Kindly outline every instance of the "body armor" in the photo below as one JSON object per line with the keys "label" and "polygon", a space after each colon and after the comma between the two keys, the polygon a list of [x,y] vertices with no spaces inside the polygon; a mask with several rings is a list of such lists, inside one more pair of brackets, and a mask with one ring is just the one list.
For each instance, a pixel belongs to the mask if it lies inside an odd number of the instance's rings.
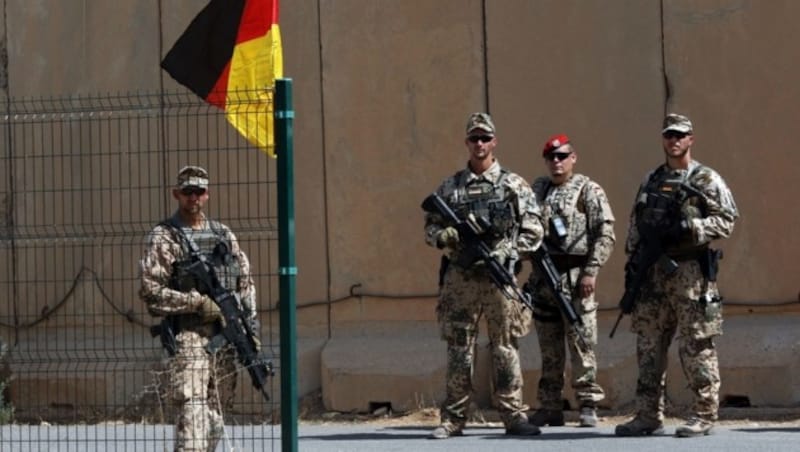
{"label": "body armor", "polygon": [[[518,232],[518,224],[516,212],[513,204],[512,191],[503,183],[508,173],[504,169],[496,183],[481,178],[471,181],[465,186],[455,189],[449,202],[459,218],[465,219],[473,217],[483,231],[479,238],[492,248],[504,240],[515,243]],[[480,257],[468,253],[460,252],[451,256],[456,264],[462,268],[470,268]]]}
{"label": "body armor", "polygon": [[494,243],[499,240],[511,236],[516,228],[515,212],[510,197],[511,191],[502,184],[508,172],[504,171],[495,185],[484,179],[479,179],[472,181],[465,186],[457,189],[454,194],[453,209],[460,218],[467,218],[471,214],[487,229],[482,237],[490,243]]}
{"label": "body armor", "polygon": [[[636,205],[637,219],[637,229],[641,237],[646,237],[650,239],[660,239],[666,231],[672,230],[683,220],[689,221],[694,218],[701,218],[707,215],[707,207],[700,197],[692,195],[685,187],[690,184],[691,177],[701,166],[697,166],[692,172],[687,172],[682,175],[662,169],[656,171],[650,178],[641,193]],[[675,238],[670,242],[664,244],[666,254],[680,255],[702,250],[703,246],[696,246],[690,234],[686,236]]]}
{"label": "body armor", "polygon": [[581,198],[585,186],[589,179],[585,176],[577,174],[568,181],[566,185],[550,196],[552,185],[549,178],[541,178],[534,182],[533,190],[539,202],[543,207],[543,218],[546,227],[545,240],[549,252],[554,255],[563,254],[585,256],[589,251],[587,232],[587,218]]}
{"label": "body armor", "polygon": [[181,269],[192,264],[192,246],[188,243],[183,243],[187,240],[193,241],[200,255],[204,257],[207,262],[211,262],[220,282],[226,289],[236,291],[238,279],[241,274],[241,269],[239,263],[232,255],[230,242],[225,236],[220,224],[211,220],[207,220],[207,227],[197,230],[187,227],[178,226],[170,220],[170,228],[180,228],[181,234],[175,234],[186,238],[178,240],[183,251],[183,259],[175,262],[173,268],[172,288],[185,292],[194,288],[194,280],[183,278]]}

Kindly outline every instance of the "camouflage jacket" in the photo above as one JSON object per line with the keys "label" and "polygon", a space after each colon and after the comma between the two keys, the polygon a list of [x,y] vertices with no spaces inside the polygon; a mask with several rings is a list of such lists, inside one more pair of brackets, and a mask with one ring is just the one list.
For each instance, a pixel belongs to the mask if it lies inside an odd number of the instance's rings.
{"label": "camouflage jacket", "polygon": [[[146,238],[146,248],[140,263],[141,285],[139,293],[141,299],[146,303],[148,310],[152,315],[159,316],[192,313],[197,311],[202,301],[202,297],[194,288],[189,292],[181,292],[168,287],[173,268],[173,263],[184,259],[186,253],[175,233],[170,227],[160,224],[153,228]],[[240,269],[240,275],[237,279],[236,290],[244,309],[251,318],[256,315],[256,294],[249,261],[233,233],[227,226],[217,223],[219,230],[231,244],[231,252]],[[209,228],[209,221],[205,220],[204,227]]]}
{"label": "camouflage jacket", "polygon": [[690,219],[691,239],[689,237],[690,245],[699,247],[706,245],[713,240],[729,237],[733,230],[735,220],[740,216],[730,189],[720,175],[709,167],[692,160],[687,170],[672,170],[665,163],[647,174],[637,193],[633,208],[631,213],[625,250],[627,254],[631,254],[636,248],[640,239],[638,229],[637,206],[648,191],[652,189],[652,185],[667,177],[674,179],[683,179],[688,185],[701,192],[704,196],[703,200],[694,199],[689,202],[695,203],[702,202],[706,204],[707,210],[703,215]]}
{"label": "camouflage jacket", "polygon": [[[479,175],[474,174],[468,167],[460,171],[443,181],[436,191],[439,196],[452,207],[456,204],[459,193],[463,193],[466,186],[477,181],[487,181],[496,187],[505,187],[508,201],[513,212],[513,218],[506,231],[501,231],[504,237],[500,240],[492,241],[488,243],[493,250],[504,248],[517,259],[523,259],[529,257],[540,245],[543,235],[543,229],[541,219],[541,213],[531,189],[527,182],[521,176],[504,170],[496,160],[489,169]],[[426,242],[432,246],[437,246],[437,235],[443,228],[448,226],[438,214],[425,213],[425,234]],[[456,257],[452,254],[458,254],[458,249],[451,253],[451,258]]]}
{"label": "camouflage jacket", "polygon": [[[542,207],[542,214],[545,227],[545,241],[551,254],[565,254],[586,256],[586,263],[582,269],[583,274],[596,276],[611,254],[615,243],[614,218],[607,196],[601,186],[584,175],[574,174],[570,179],[558,186],[553,185],[549,177],[540,177],[533,182],[533,190],[538,202]],[[551,225],[555,216],[565,222],[566,236],[560,240]]]}

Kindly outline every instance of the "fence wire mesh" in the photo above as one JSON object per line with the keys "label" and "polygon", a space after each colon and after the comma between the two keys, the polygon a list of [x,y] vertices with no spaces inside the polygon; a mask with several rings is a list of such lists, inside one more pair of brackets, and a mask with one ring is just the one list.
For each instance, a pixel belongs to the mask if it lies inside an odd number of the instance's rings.
{"label": "fence wire mesh", "polygon": [[[0,128],[0,141],[6,150],[0,161],[1,186],[0,257],[0,334],[3,358],[0,370],[0,450],[172,450],[176,410],[170,398],[169,358],[149,329],[160,320],[149,315],[139,296],[139,265],[148,232],[177,209],[172,190],[178,170],[185,165],[200,165],[211,173],[207,216],[230,226],[251,263],[256,288],[262,352],[278,368],[277,314],[278,282],[276,178],[274,161],[245,141],[225,120],[224,112],[187,93],[156,93],[8,100]],[[252,386],[248,373],[239,369],[233,406],[224,410],[225,428],[218,450],[265,450],[276,447],[279,388],[274,378],[266,388],[272,399],[268,404]]]}

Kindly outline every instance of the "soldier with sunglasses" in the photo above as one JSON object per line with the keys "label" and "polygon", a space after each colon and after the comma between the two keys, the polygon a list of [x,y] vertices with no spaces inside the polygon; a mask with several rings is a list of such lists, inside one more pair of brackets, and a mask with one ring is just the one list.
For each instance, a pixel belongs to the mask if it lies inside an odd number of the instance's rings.
{"label": "soldier with sunglasses", "polygon": [[[207,218],[203,210],[209,198],[209,177],[206,170],[197,166],[186,166],[179,171],[172,195],[178,202],[178,208],[174,214],[154,227],[147,237],[144,257],[140,260],[141,282],[140,295],[151,315],[168,319],[161,324],[173,342],[167,348],[172,358],[170,362],[171,393],[178,410],[177,416],[175,450],[213,451],[222,436],[224,427],[223,413],[231,407],[237,378],[234,349],[228,344],[212,354],[207,348],[210,339],[219,333],[223,317],[219,307],[209,296],[202,294],[188,282],[179,277],[181,265],[191,263],[191,253],[199,253],[210,262],[214,262],[215,272],[225,288],[235,292],[243,310],[255,326],[255,290],[248,259],[230,228],[219,222]],[[162,343],[166,333],[162,330]]]}
{"label": "soldier with sunglasses", "polygon": [[[464,242],[455,226],[434,212],[425,212],[426,243],[445,252],[444,268],[441,272],[441,295],[436,310],[444,341],[447,345],[446,398],[441,407],[441,424],[430,434],[435,440],[461,435],[468,419],[476,348],[480,317],[485,315],[492,363],[493,401],[505,426],[507,435],[527,436],[540,434],[539,428],[527,422],[526,407],[522,400],[523,382],[517,340],[528,333],[530,325],[530,312],[519,302],[510,298],[492,282],[485,260],[469,251],[473,248]],[[479,237],[491,251],[491,257],[512,271],[520,259],[528,257],[541,244],[542,230],[538,207],[528,184],[522,177],[501,167],[494,154],[497,142],[495,125],[488,113],[474,113],[468,118],[464,142],[469,155],[467,166],[444,181],[436,192],[463,221],[473,221],[480,231]]]}
{"label": "soldier with sunglasses", "polygon": [[545,143],[542,153],[549,175],[537,178],[532,185],[538,202],[542,207],[545,230],[544,242],[556,268],[561,274],[563,291],[582,320],[579,329],[584,341],[561,314],[558,303],[545,281],[543,275],[531,272],[527,286],[534,303],[534,318],[542,360],[542,372],[538,385],[539,409],[528,418],[536,426],[559,426],[565,424],[562,398],[566,357],[565,342],[571,359],[571,383],[580,408],[579,427],[595,427],[598,421],[596,410],[597,403],[604,398],[604,391],[597,382],[597,363],[595,353],[597,341],[597,302],[594,297],[598,273],[611,254],[615,243],[614,218],[607,196],[601,186],[584,175],[573,172],[578,157],[567,135],[560,134],[552,137]]}
{"label": "soldier with sunglasses", "polygon": [[[669,114],[664,119],[662,127],[662,144],[666,162],[648,174],[639,188],[631,214],[625,250],[629,257],[626,267],[626,280],[643,280],[631,312],[631,328],[637,338],[638,377],[636,390],[637,414],[631,421],[618,425],[614,433],[619,436],[643,436],[663,433],[667,360],[667,353],[673,337],[677,335],[680,361],[694,399],[690,414],[686,422],[675,429],[678,437],[704,436],[710,432],[718,416],[720,379],[717,353],[713,338],[722,334],[722,305],[715,279],[720,253],[709,248],[712,241],[727,238],[731,233],[739,214],[730,189],[717,172],[693,159],[691,154],[694,138],[692,122],[685,115]],[[657,259],[639,259],[648,248],[659,251]],[[646,269],[641,262],[655,262]]]}

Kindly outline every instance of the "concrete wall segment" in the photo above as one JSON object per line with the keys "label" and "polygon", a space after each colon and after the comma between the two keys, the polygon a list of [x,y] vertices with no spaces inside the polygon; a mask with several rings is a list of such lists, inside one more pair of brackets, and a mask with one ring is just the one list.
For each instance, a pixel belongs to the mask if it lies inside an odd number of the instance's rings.
{"label": "concrete wall segment", "polygon": [[[624,242],[631,205],[637,188],[647,170],[660,163],[660,126],[664,106],[659,2],[583,0],[516,0],[487,3],[487,29],[490,101],[500,134],[499,155],[505,165],[529,180],[547,173],[541,154],[542,144],[553,134],[564,133],[569,136],[579,156],[576,169],[600,183],[608,194],[617,221],[615,230],[618,243]],[[605,308],[615,306],[622,291],[621,271],[626,258],[619,244],[599,279],[598,299]]]}
{"label": "concrete wall segment", "polygon": [[347,293],[351,284],[360,283],[369,291],[403,293],[434,290],[436,257],[423,242],[420,202],[445,177],[464,165],[466,158],[462,137],[464,122],[471,111],[483,109],[483,87],[482,28],[479,1],[385,1],[371,2],[336,0],[321,2],[324,111],[330,242],[331,290],[333,298]]}
{"label": "concrete wall segment", "polygon": [[797,284],[792,273],[785,270],[794,266],[800,243],[799,235],[783,233],[800,229],[800,211],[790,207],[796,203],[797,189],[792,189],[799,166],[794,144],[800,139],[796,121],[800,114],[800,87],[795,82],[800,75],[794,44],[800,40],[800,29],[783,21],[800,14],[800,4],[792,1],[763,2],[742,0],[682,1],[665,2],[664,17],[665,58],[671,89],[669,108],[686,112],[693,120],[696,136],[695,157],[718,170],[730,185],[742,216],[731,239],[721,244],[728,257],[723,263],[721,279],[727,300],[741,302],[785,302],[797,300]]}
{"label": "concrete wall segment", "polygon": [[96,0],[70,1],[52,0],[6,1],[10,95],[42,97],[75,93],[90,94],[120,91],[126,89],[157,89],[159,76],[158,27],[158,9],[155,1],[127,0],[104,1]]}
{"label": "concrete wall segment", "polygon": [[[796,300],[795,263],[800,237],[788,232],[800,228],[793,177],[799,168],[793,145],[800,137],[794,123],[800,115],[800,91],[794,45],[800,32],[790,21],[800,13],[800,4],[791,0],[672,0],[668,1],[538,0],[301,0],[281,3],[286,76],[295,80],[295,162],[299,304],[342,297],[358,282],[366,294],[433,294],[439,253],[423,245],[420,201],[444,178],[463,166],[466,160],[462,139],[464,118],[471,111],[490,110],[499,129],[498,156],[503,164],[528,179],[545,172],[539,156],[542,142],[553,132],[570,134],[580,155],[578,170],[601,182],[609,195],[617,218],[618,247],[601,275],[599,299],[604,308],[615,306],[622,287],[623,243],[633,194],[646,171],[661,163],[660,122],[665,109],[689,113],[697,129],[695,157],[717,169],[732,187],[742,215],[732,238],[721,244],[727,255],[722,264],[721,284],[727,301],[760,303]],[[182,90],[157,64],[206,0],[6,1],[10,96],[40,96],[142,89]],[[393,333],[401,342],[409,333],[393,326],[367,328],[364,323],[396,318],[410,323],[432,319],[435,300],[429,297],[407,303],[366,296],[333,307],[310,307],[298,320],[311,335]],[[777,361],[796,358],[798,348],[766,333],[753,337],[724,336],[722,359],[736,347],[739,360],[768,367],[777,363],[758,360],[768,352]],[[792,375],[791,388],[757,400],[798,399],[796,372],[774,374]],[[630,376],[632,347],[618,349],[619,372]],[[776,344],[777,351],[736,346],[744,342]],[[307,359],[312,386],[318,381],[316,357]],[[746,330],[754,334],[770,329],[771,319]],[[744,381],[753,372],[743,370],[729,381]],[[624,387],[616,386],[616,396],[625,400]]]}
{"label": "concrete wall segment", "polygon": [[305,0],[281,3],[280,22],[284,56],[284,75],[293,81],[294,108],[296,113],[294,124],[295,219],[297,247],[296,256],[298,269],[297,284],[297,305],[330,299],[328,275],[328,222],[326,216],[327,176],[325,166],[325,148],[323,140],[325,118],[322,113],[322,92],[318,0]]}

